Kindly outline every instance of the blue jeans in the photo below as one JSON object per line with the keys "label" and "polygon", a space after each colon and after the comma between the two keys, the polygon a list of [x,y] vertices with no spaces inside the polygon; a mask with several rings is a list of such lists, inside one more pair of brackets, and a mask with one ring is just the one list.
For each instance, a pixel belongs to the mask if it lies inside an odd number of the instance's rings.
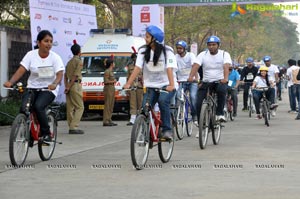
{"label": "blue jeans", "polygon": [[[255,90],[253,90],[253,99],[255,106],[257,115],[258,114],[260,114],[260,100],[261,100],[263,95],[263,91]],[[269,88],[266,92],[266,98],[272,103],[270,104],[274,104],[275,96],[274,88]],[[272,100],[273,98],[273,102]]]}
{"label": "blue jeans", "polygon": [[[299,99],[300,99],[300,84],[294,84],[295,88],[296,98]],[[300,116],[300,109],[299,100],[298,103],[298,116]]]}
{"label": "blue jeans", "polygon": [[162,131],[163,133],[167,131],[172,131],[171,124],[171,118],[170,105],[171,99],[175,94],[176,91],[175,90],[171,92],[165,93],[167,92],[160,92],[156,90],[158,89],[152,88],[147,88],[147,92],[144,94],[142,106],[144,110],[146,102],[150,102],[148,103],[153,107],[158,102],[159,107],[160,111],[160,115],[162,122]]}
{"label": "blue jeans", "polygon": [[194,120],[195,118],[196,120],[197,114],[196,110],[197,104],[197,97],[198,83],[182,82],[179,85],[179,89],[178,89],[176,94],[177,96],[177,100],[178,100],[181,94],[181,90],[183,87],[184,92],[188,90],[189,90],[190,99],[191,107],[191,114]]}
{"label": "blue jeans", "polygon": [[[40,125],[40,131],[42,136],[47,135],[50,133],[50,128],[48,124],[48,118],[47,120],[46,110],[47,106],[51,104],[51,102],[55,99],[55,95],[52,92],[48,91],[33,91],[32,96],[31,102],[32,106],[32,110],[30,111],[34,111],[36,114],[37,119]],[[20,110],[21,113],[25,113],[25,109],[27,101],[28,101],[29,93],[27,90],[22,97],[22,102]]]}
{"label": "blue jeans", "polygon": [[217,116],[222,115],[224,115],[224,106],[226,101],[226,97],[228,85],[227,84],[219,83],[206,83],[206,82],[201,84],[198,90],[197,97],[197,113],[198,119],[199,121],[202,104],[207,95],[208,87],[209,87],[211,92],[213,90],[216,92],[217,96],[217,105],[216,114]]}
{"label": "blue jeans", "polygon": [[292,86],[288,87],[288,91],[289,99],[290,107],[291,111],[296,111],[296,89],[294,85],[290,85]]}

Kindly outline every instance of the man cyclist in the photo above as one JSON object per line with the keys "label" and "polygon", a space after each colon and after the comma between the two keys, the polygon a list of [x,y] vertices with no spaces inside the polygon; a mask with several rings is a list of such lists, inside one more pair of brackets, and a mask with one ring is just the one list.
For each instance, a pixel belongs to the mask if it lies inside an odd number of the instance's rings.
{"label": "man cyclist", "polygon": [[191,114],[195,125],[198,125],[196,109],[197,95],[198,86],[197,82],[199,78],[197,73],[195,77],[194,78],[194,82],[187,82],[192,66],[196,59],[195,55],[191,52],[187,52],[187,44],[185,41],[181,40],[176,43],[177,54],[175,55],[176,57],[178,69],[177,74],[177,78],[178,82],[180,82],[179,88],[177,92],[177,96],[180,96],[182,88],[185,90],[183,91],[189,90],[191,105]]}
{"label": "man cyclist", "polygon": [[[268,68],[268,74],[269,80],[274,82],[275,84],[279,82],[279,70],[277,66],[272,64],[271,63],[271,57],[267,55],[267,56],[264,57],[263,60],[265,64]],[[273,90],[274,94],[274,99],[271,99],[271,110],[272,108],[271,115],[274,117],[276,114],[275,109],[273,109],[279,105],[275,104],[275,98],[276,94],[275,87],[274,87],[270,89]]]}
{"label": "man cyclist", "polygon": [[[177,67],[176,59],[172,48],[164,45],[164,33],[158,26],[151,25],[146,28],[146,36],[145,34],[146,45],[141,47],[138,52],[136,63],[136,65],[124,88],[127,89],[132,85],[132,83],[141,71],[143,71],[144,86],[147,88],[147,92],[145,93],[143,98],[142,107],[144,107],[149,98],[152,108],[158,102],[159,107],[161,116],[162,124],[162,128],[163,138],[168,139],[173,139],[173,134],[171,126],[171,119],[170,104],[171,100],[175,94],[177,85],[177,82],[175,74]],[[157,89],[164,89],[169,92],[158,92]]]}
{"label": "man cyclist", "polygon": [[207,94],[208,88],[215,90],[217,96],[217,100],[216,119],[222,122],[226,122],[224,114],[224,107],[226,99],[228,78],[229,74],[229,66],[231,65],[232,61],[229,53],[223,50],[219,49],[221,40],[216,36],[210,36],[207,40],[207,48],[209,49],[202,52],[197,56],[196,61],[193,65],[191,73],[190,73],[188,81],[193,81],[194,77],[198,70],[200,66],[203,68],[203,82],[200,84],[197,95],[197,115],[199,120],[202,103]]}
{"label": "man cyclist", "polygon": [[241,72],[241,76],[240,80],[244,83],[243,100],[243,106],[242,110],[244,111],[248,110],[248,103],[249,89],[252,85],[253,81],[256,76],[258,72],[258,68],[254,66],[254,60],[252,57],[248,57],[246,60],[246,62],[247,66],[243,68]]}
{"label": "man cyclist", "polygon": [[238,88],[240,81],[240,75],[236,69],[234,69],[233,65],[230,65],[229,68],[229,73],[228,90],[228,95],[230,95],[233,102],[233,117],[236,117],[237,115],[238,96]]}

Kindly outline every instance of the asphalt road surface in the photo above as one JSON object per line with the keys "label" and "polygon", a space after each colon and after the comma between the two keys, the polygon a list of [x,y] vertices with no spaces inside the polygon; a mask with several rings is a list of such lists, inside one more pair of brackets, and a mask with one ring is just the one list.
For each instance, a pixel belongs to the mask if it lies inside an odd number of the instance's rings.
{"label": "asphalt road surface", "polygon": [[156,146],[150,152],[146,168],[140,171],[134,169],[131,162],[129,143],[131,128],[125,125],[128,121],[117,120],[118,126],[114,127],[103,127],[101,120],[81,121],[81,128],[86,131],[84,135],[69,135],[67,126],[65,121],[60,121],[58,128],[58,140],[64,143],[56,146],[52,160],[44,162],[39,159],[37,148],[30,148],[27,160],[23,168],[13,168],[10,163],[8,152],[8,142],[10,127],[0,127],[0,199],[32,198],[79,199],[92,198],[115,199],[140,198],[179,199],[187,198],[196,199],[294,199],[300,198],[300,121],[294,119],[297,115],[288,113],[289,108],[286,91],[283,95],[283,101],[280,101],[276,117],[271,119],[270,127],[266,127],[263,121],[248,117],[248,113],[240,111],[242,99],[240,94],[238,116],[235,121],[226,123],[222,131],[221,143],[213,146],[210,135],[206,150],[200,150],[199,145],[194,132],[192,136],[176,142],[171,162],[163,164],[159,159]]}

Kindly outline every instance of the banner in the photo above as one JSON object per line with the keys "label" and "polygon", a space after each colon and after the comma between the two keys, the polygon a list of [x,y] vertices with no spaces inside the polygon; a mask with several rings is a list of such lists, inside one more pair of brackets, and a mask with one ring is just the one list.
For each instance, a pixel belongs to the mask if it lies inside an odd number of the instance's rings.
{"label": "banner", "polygon": [[155,25],[159,26],[163,31],[164,29],[164,7],[157,5],[133,5],[132,8],[132,24],[133,34],[134,36],[143,37],[145,36],[145,30],[147,26],[151,25]]}
{"label": "banner", "polygon": [[[36,46],[36,40],[38,33],[42,30],[49,30],[53,35],[53,46],[51,50],[55,52],[60,55],[65,65],[73,56],[73,55],[70,49],[73,44],[73,40],[75,39],[79,45],[83,45],[86,41],[89,36],[89,30],[97,28],[97,24],[95,7],[89,5],[70,2],[66,2],[62,0],[29,0],[30,8],[30,18],[31,26],[32,46]],[[59,94],[56,99],[56,101],[61,102],[65,101],[64,87],[63,84],[60,88]]]}

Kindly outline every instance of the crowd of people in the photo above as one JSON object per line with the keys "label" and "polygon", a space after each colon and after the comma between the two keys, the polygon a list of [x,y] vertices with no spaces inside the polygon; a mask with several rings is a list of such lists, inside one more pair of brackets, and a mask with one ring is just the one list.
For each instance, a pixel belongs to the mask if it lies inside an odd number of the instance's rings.
{"label": "crowd of people", "polygon": [[[216,119],[225,123],[224,108],[226,101],[226,96],[230,94],[233,101],[233,116],[237,117],[239,87],[243,84],[243,111],[248,111],[249,90],[253,88],[253,99],[258,120],[262,118],[260,111],[260,101],[263,93],[255,88],[268,87],[267,97],[271,104],[272,116],[276,115],[277,100],[281,100],[281,91],[282,81],[287,81],[290,107],[289,113],[298,113],[295,119],[300,120],[300,79],[299,68],[300,60],[289,59],[287,62],[288,66],[287,70],[279,70],[278,66],[274,65],[270,56],[263,57],[263,66],[256,66],[253,58],[249,57],[245,60],[246,66],[239,70],[233,62],[229,52],[220,49],[221,39],[215,35],[209,36],[206,42],[207,49],[201,52],[196,56],[188,50],[188,43],[180,39],[176,44],[176,53],[171,47],[164,44],[164,32],[157,26],[151,25],[146,28],[145,45],[139,48],[138,52],[134,52],[128,65],[128,73],[127,82],[123,87],[124,89],[135,88],[130,91],[130,120],[127,125],[133,125],[137,115],[148,101],[153,106],[157,103],[159,107],[161,116],[163,137],[167,139],[173,138],[170,121],[170,105],[175,104],[182,88],[189,91],[191,106],[191,114],[195,125],[198,125],[202,103],[209,89],[213,89],[217,95],[217,102]],[[81,77],[82,64],[80,58],[81,48],[75,41],[71,49],[74,56],[68,63],[65,68],[59,55],[51,51],[53,36],[49,31],[45,30],[38,33],[37,42],[37,48],[27,53],[21,62],[19,68],[9,80],[4,83],[4,87],[10,87],[18,81],[27,71],[31,71],[27,84],[27,88],[50,88],[45,92],[36,91],[33,103],[37,118],[41,126],[41,133],[45,140],[49,140],[49,126],[47,122],[45,108],[55,99],[64,74],[64,82],[67,105],[67,119],[69,127],[69,134],[81,134],[85,132],[78,128],[84,109],[82,98]],[[116,79],[113,72],[114,66],[114,59],[106,60],[106,69],[104,76],[105,104],[103,114],[103,126],[116,126],[117,124],[112,121],[112,117]],[[25,102],[27,96],[25,92],[22,102]],[[168,92],[159,92],[158,88],[163,89]],[[20,109],[23,111],[24,103]]]}

